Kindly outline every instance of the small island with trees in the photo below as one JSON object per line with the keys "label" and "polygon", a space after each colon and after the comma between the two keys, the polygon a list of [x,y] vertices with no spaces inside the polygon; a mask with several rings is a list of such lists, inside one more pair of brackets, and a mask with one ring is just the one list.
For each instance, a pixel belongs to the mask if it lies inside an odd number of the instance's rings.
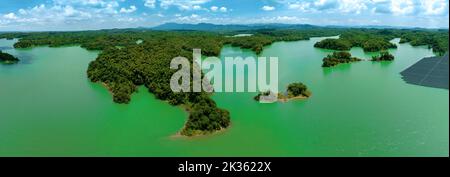
{"label": "small island with trees", "polygon": [[0,53],[0,63],[7,64],[14,64],[19,62],[20,60],[12,55],[11,55],[7,53],[3,53],[1,50]]}
{"label": "small island with trees", "polygon": [[350,53],[348,52],[332,52],[334,53],[327,56],[323,59],[323,63],[322,67],[332,67],[342,63],[348,63],[361,61],[363,60],[355,57],[352,57]]}
{"label": "small island with trees", "polygon": [[349,42],[343,40],[335,39],[327,39],[320,41],[315,44],[314,47],[319,48],[327,49],[338,50],[345,51],[350,50],[352,46],[351,45]]}
{"label": "small island with trees", "polygon": [[380,55],[376,56],[373,56],[371,61],[392,61],[396,58],[393,55],[388,52],[381,52]]}
{"label": "small island with trees", "polygon": [[296,82],[298,83],[293,83],[288,85],[287,90],[285,93],[280,93],[276,94],[270,91],[262,92],[261,92],[256,96],[254,98],[255,101],[258,101],[264,103],[283,102],[287,102],[292,100],[301,99],[305,99],[309,98],[312,94],[308,89],[308,87],[304,84],[300,82]]}

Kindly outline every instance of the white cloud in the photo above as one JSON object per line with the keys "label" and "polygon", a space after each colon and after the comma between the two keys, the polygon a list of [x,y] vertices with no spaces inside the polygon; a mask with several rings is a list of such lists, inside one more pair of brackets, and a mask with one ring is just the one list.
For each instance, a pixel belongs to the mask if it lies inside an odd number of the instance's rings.
{"label": "white cloud", "polygon": [[205,22],[210,19],[203,17],[197,14],[193,14],[189,16],[184,16],[178,17],[174,20],[175,22],[188,23],[196,23]]}
{"label": "white cloud", "polygon": [[448,15],[448,2],[445,0],[421,0],[421,5],[424,11],[424,14],[429,15],[442,15],[447,13]]}
{"label": "white cloud", "polygon": [[167,9],[172,6],[176,7],[181,10],[190,10],[194,9],[194,6],[199,5],[201,5],[211,1],[212,0],[159,0],[161,8],[166,9]]}
{"label": "white cloud", "polygon": [[359,14],[363,11],[367,10],[368,8],[366,4],[367,2],[364,0],[341,0],[339,5],[339,9],[341,12],[348,13],[354,13]]}
{"label": "white cloud", "polygon": [[211,11],[216,12],[219,8],[217,6],[214,6],[210,7]]}
{"label": "white cloud", "polygon": [[299,24],[310,23],[309,19],[307,18],[302,18],[294,16],[278,16],[274,17],[265,17],[258,19],[254,19],[250,22],[248,23],[278,23],[295,24]]}
{"label": "white cloud", "polygon": [[122,8],[120,9],[120,13],[131,13],[136,11],[137,10],[136,6],[133,5],[128,8],[130,9]]}
{"label": "white cloud", "polygon": [[100,7],[105,8],[118,7],[119,5],[119,3],[115,0],[54,0],[52,1],[54,5],[60,5],[62,6],[67,5],[76,6],[93,7]]}
{"label": "white cloud", "polygon": [[436,16],[438,15],[443,16],[448,15],[448,0],[371,0],[369,5],[373,6],[372,8],[372,12],[377,13],[385,14],[389,14],[407,16],[422,16],[420,17],[429,16]]}
{"label": "white cloud", "polygon": [[145,0],[144,5],[145,6],[149,8],[155,8],[156,0]]}
{"label": "white cloud", "polygon": [[264,6],[263,5],[262,10],[267,11],[271,11],[275,10],[275,7],[271,6],[266,6],[268,5]]}
{"label": "white cloud", "polygon": [[221,11],[219,12],[224,12],[224,13],[228,11],[229,10],[225,7],[220,7],[220,8],[216,6],[211,6],[210,9],[212,12],[216,12]]}
{"label": "white cloud", "polygon": [[289,4],[288,7],[289,9],[300,10],[298,11],[306,12],[310,10],[311,8],[311,3],[307,2],[299,2],[301,3],[297,3]]}
{"label": "white cloud", "polygon": [[314,1],[312,0],[309,0],[305,1],[299,1],[289,2],[288,4],[288,8],[298,10],[304,12],[310,12],[327,11],[331,11],[336,10],[336,9],[338,6],[339,5],[338,0],[318,0]]}
{"label": "white cloud", "polygon": [[391,12],[396,15],[406,15],[414,13],[415,7],[413,0],[394,0],[392,1],[391,2]]}
{"label": "white cloud", "polygon": [[14,14],[16,13],[9,13],[7,14],[6,14],[2,17],[6,18],[4,19],[15,20],[19,18]]}
{"label": "white cloud", "polygon": [[448,15],[448,11],[449,0],[301,0],[303,1],[295,0],[275,0],[278,2],[285,5],[288,9],[311,13],[317,12],[322,13],[324,12],[329,13],[348,13],[359,14],[369,12],[366,14],[375,13],[401,15]]}
{"label": "white cloud", "polygon": [[198,10],[202,9],[200,5],[194,5],[193,8],[194,10]]}
{"label": "white cloud", "polygon": [[[40,28],[44,30],[53,30],[62,29],[66,30],[89,29],[107,28],[101,25],[101,23],[115,24],[113,23],[126,18],[119,15],[119,5],[118,1],[106,0],[54,0],[46,4],[42,4],[32,7],[18,9],[17,12],[13,12],[1,15],[0,14],[0,19],[3,25],[9,28],[17,29],[30,30],[30,27],[36,29]],[[137,9],[130,6],[130,9],[123,9],[122,12],[127,12],[134,11]],[[122,23],[119,25],[126,25],[126,23]],[[136,18],[132,21],[135,21],[139,18]]]}

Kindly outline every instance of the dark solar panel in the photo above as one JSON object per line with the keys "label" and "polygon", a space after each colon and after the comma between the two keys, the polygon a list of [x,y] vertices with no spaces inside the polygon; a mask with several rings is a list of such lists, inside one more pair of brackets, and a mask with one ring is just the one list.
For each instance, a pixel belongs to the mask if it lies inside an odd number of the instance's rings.
{"label": "dark solar panel", "polygon": [[425,58],[408,68],[401,73],[403,79],[408,83],[413,84],[430,87],[449,89],[449,61],[448,63],[449,57],[447,53],[444,57],[435,57]]}

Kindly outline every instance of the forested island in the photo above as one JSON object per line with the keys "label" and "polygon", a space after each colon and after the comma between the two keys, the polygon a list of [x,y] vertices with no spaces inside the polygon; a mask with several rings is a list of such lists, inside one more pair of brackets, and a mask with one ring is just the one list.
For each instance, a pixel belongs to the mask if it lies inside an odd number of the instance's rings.
{"label": "forested island", "polygon": [[[0,38],[19,38],[18,42],[14,44],[14,48],[27,48],[37,46],[43,46],[56,47],[68,45],[78,45],[88,50],[101,50],[96,60],[90,63],[87,69],[88,78],[93,82],[101,83],[111,91],[114,102],[125,104],[131,102],[131,95],[136,91],[138,86],[144,86],[159,99],[176,106],[181,106],[189,112],[189,116],[184,127],[180,132],[183,136],[190,136],[206,134],[227,128],[230,124],[230,113],[226,110],[219,108],[208,93],[176,93],[172,92],[169,85],[171,76],[176,72],[169,68],[171,59],[178,56],[186,57],[192,61],[192,49],[197,48],[202,49],[202,56],[219,56],[222,46],[227,45],[250,49],[257,54],[261,53],[264,47],[278,41],[286,41],[307,40],[312,37],[333,36],[341,35],[339,39],[328,40],[317,46],[331,49],[346,50],[350,47],[362,47],[366,51],[379,51],[397,47],[388,41],[397,38],[402,38],[402,42],[409,42],[413,45],[429,45],[435,52],[448,51],[448,30],[415,30],[379,29],[362,29],[330,28],[309,26],[304,28],[292,29],[286,28],[280,29],[274,28],[228,31],[186,31],[181,30],[167,31],[155,30],[146,28],[67,32],[26,32],[4,33],[0,34]],[[340,63],[359,61],[347,53],[335,53],[324,59],[324,67],[334,66]],[[309,96],[306,85],[295,84],[288,88],[287,95],[282,94],[281,98],[291,99],[300,96],[305,97]],[[251,36],[235,37],[229,37],[238,34],[252,34]]]}
{"label": "forested island", "polygon": [[388,52],[381,52],[380,55],[374,56],[373,56],[371,61],[392,61],[396,58],[393,55]]}
{"label": "forested island", "polygon": [[336,39],[327,39],[320,41],[315,44],[314,47],[319,48],[328,49],[337,50],[346,51],[350,50],[352,46],[348,41]]}
{"label": "forested island", "polygon": [[292,83],[288,85],[286,94],[279,95],[279,100],[283,101],[284,102],[295,99],[300,99],[309,98],[312,94],[311,92],[306,85],[300,82],[295,82],[297,83]]}
{"label": "forested island", "polygon": [[13,64],[19,62],[19,59],[15,57],[14,56],[7,53],[2,53],[4,52],[0,51],[0,63],[7,64]]}
{"label": "forested island", "polygon": [[363,60],[352,56],[349,52],[345,52],[343,51],[341,52],[334,52],[323,59],[323,62],[322,67],[332,67],[342,63],[348,63],[361,61]]}
{"label": "forested island", "polygon": [[312,95],[311,91],[309,91],[307,86],[300,82],[296,82],[298,83],[293,83],[289,84],[285,93],[276,93],[276,94],[270,91],[261,92],[256,96],[254,98],[255,101],[259,101],[265,103],[270,103],[278,101],[279,102],[287,102],[291,100],[300,99],[304,99],[308,98]]}

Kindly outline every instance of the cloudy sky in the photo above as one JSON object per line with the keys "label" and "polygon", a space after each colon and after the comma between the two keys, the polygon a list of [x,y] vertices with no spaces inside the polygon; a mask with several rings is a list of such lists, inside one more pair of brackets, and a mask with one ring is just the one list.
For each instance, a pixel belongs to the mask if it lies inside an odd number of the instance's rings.
{"label": "cloudy sky", "polygon": [[0,31],[75,30],[138,27],[149,27],[168,22],[191,23],[241,24],[254,23],[278,23],[326,25],[380,25],[437,28],[449,28],[449,0],[0,0]]}

